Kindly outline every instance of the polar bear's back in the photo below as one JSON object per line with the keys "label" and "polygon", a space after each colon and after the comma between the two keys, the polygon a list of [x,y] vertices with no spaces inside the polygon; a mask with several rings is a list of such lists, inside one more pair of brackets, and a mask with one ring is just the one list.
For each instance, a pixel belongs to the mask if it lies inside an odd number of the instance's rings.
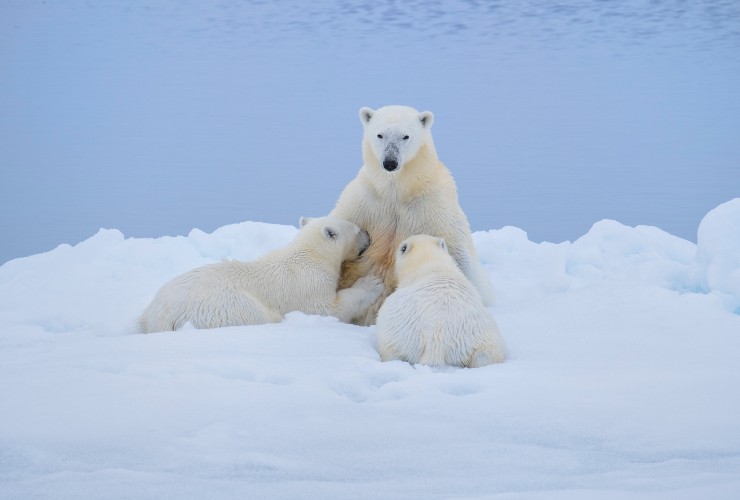
{"label": "polar bear's back", "polygon": [[251,265],[232,261],[226,261],[200,267],[173,278],[160,289],[155,298],[138,320],[141,331],[148,332],[176,330],[188,322],[198,329],[249,324],[258,324],[281,321],[282,316],[264,305],[252,292],[249,288]]}
{"label": "polar bear's back", "polygon": [[504,346],[496,323],[482,304],[477,291],[468,283],[442,276],[430,276],[411,285],[399,288],[386,299],[378,315],[378,345],[382,359],[402,359],[412,363],[418,363],[435,366],[444,365],[473,367],[503,361]]}

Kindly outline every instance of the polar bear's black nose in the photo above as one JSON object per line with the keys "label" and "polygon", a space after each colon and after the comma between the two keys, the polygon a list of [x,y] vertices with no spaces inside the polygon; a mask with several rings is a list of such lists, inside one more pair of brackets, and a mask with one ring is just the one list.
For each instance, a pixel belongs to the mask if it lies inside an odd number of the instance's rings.
{"label": "polar bear's black nose", "polygon": [[388,159],[383,161],[383,166],[385,170],[389,171],[393,171],[397,169],[398,167],[398,162],[395,160]]}

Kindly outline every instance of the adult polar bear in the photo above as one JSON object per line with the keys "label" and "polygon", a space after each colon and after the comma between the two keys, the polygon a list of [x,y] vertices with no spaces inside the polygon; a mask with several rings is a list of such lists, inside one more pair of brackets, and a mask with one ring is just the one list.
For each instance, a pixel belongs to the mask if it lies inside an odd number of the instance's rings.
{"label": "adult polar bear", "polygon": [[394,290],[396,283],[394,268],[396,250],[402,241],[415,234],[426,234],[445,239],[450,253],[463,273],[477,288],[486,307],[494,302],[491,284],[477,257],[468,221],[459,204],[455,183],[448,169],[439,161],[430,130],[435,119],[431,111],[420,112],[408,106],[388,106],[375,110],[363,106],[359,112],[364,131],[362,151],[364,163],[356,177],[344,188],[330,216],[352,221],[370,234],[371,245],[357,261],[344,263],[340,288],[348,287],[363,276],[372,275],[382,278],[386,285],[386,291],[364,316],[354,319],[358,324],[373,324],[379,308],[386,296]]}

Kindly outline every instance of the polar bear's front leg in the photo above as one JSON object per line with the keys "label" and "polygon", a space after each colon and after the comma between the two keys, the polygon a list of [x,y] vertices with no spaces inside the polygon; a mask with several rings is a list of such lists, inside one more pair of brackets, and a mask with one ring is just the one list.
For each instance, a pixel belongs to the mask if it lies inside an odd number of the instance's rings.
{"label": "polar bear's front leg", "polygon": [[341,322],[349,323],[354,318],[363,315],[372,304],[374,304],[385,290],[385,285],[379,278],[372,276],[366,276],[357,280],[352,287],[337,291],[336,298],[328,314],[337,317]]}

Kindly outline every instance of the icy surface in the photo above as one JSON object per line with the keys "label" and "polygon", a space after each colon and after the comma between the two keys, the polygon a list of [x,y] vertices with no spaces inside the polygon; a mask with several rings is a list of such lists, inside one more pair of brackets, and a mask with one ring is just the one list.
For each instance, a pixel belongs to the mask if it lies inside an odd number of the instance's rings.
{"label": "icy surface", "polygon": [[8,262],[0,268],[0,498],[222,499],[237,498],[706,499],[732,499],[740,497],[740,322],[737,281],[740,250],[740,198],[711,210],[701,223],[697,246],[654,227],[630,227],[604,219],[575,242],[535,244],[515,226],[473,234],[480,256],[494,283],[499,302],[492,309],[511,354],[505,364],[477,369],[435,369],[398,362],[381,363],[374,344],[374,327],[358,327],[292,312],[282,324],[143,335],[131,333],[132,322],[163,282],[179,272],[224,258],[251,259],[292,239],[294,227],[247,222],[220,228],[210,235],[196,230],[185,238],[127,239],[118,230],[103,230],[79,244]]}

